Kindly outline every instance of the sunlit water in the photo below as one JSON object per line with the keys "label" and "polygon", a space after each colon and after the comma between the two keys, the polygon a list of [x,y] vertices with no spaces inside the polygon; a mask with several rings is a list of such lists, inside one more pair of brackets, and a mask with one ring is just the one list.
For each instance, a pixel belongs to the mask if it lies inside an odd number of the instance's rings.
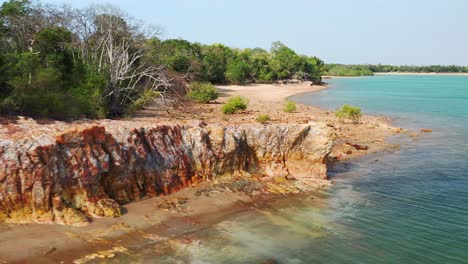
{"label": "sunlit water", "polygon": [[333,109],[347,102],[362,107],[365,113],[386,115],[392,117],[397,125],[411,129],[429,128],[435,131],[415,139],[402,137],[396,140],[403,144],[401,149],[366,157],[340,166],[330,172],[336,184],[312,195],[281,199],[271,206],[259,206],[252,210],[238,214],[213,226],[190,233],[189,237],[195,241],[182,245],[168,245],[163,243],[140,249],[139,259],[170,263],[178,262],[205,263],[292,263],[468,263],[468,77],[460,76],[381,76],[365,78],[329,80],[331,88],[319,93],[298,95],[292,100]]}

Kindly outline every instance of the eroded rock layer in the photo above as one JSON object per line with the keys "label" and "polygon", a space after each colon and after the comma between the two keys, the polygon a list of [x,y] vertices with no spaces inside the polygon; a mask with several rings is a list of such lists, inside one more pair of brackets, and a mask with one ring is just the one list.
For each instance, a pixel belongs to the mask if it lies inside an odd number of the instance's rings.
{"label": "eroded rock layer", "polygon": [[212,177],[240,172],[261,173],[270,176],[283,176],[292,175],[297,178],[326,178],[326,170],[325,159],[331,149],[332,141],[329,130],[320,124],[311,123],[300,125],[270,125],[266,126],[253,124],[225,127],[164,125],[148,127],[109,129],[100,126],[96,126],[56,135],[20,140],[0,140],[0,221],[17,223],[26,222],[73,224],[86,223],[90,216],[119,216],[121,212],[120,205],[148,197],[169,194]]}

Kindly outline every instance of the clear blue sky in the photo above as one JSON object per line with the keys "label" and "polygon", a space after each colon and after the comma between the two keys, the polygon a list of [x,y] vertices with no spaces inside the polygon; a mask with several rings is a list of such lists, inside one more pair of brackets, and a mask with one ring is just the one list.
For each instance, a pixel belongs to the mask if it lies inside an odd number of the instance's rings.
{"label": "clear blue sky", "polygon": [[215,0],[74,0],[42,0],[49,3],[68,3],[76,7],[83,7],[93,3],[110,3],[121,8],[131,15],[149,23],[163,26],[165,33],[164,38],[180,38],[203,43],[221,43],[240,48],[253,47],[269,48],[272,42],[278,40],[302,54],[315,55],[330,63],[373,63],[418,65],[435,64],[447,64],[468,65],[468,0],[308,0],[236,0],[229,1]]}

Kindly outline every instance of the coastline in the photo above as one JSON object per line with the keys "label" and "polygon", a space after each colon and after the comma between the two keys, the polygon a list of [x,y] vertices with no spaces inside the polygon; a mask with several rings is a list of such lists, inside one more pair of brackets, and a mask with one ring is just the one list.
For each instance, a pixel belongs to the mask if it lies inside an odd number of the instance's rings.
{"label": "coastline", "polygon": [[418,72],[378,72],[374,73],[375,76],[382,75],[410,75],[429,76],[468,76],[468,73],[440,73],[430,72],[426,73]]}
{"label": "coastline", "polygon": [[426,72],[375,72],[374,75],[362,76],[323,76],[324,79],[351,79],[368,77],[379,76],[468,76],[468,73],[446,73]]}
{"label": "coastline", "polygon": [[[195,188],[189,188],[165,197],[151,198],[125,205],[127,213],[118,218],[107,218],[97,219],[88,226],[76,228],[67,226],[30,224],[22,225],[0,224],[0,242],[10,241],[0,251],[0,261],[43,261],[84,263],[92,258],[111,258],[117,254],[131,254],[127,251],[129,246],[125,241],[129,239],[135,243],[135,236],[147,243],[158,243],[162,241],[172,241],[176,243],[182,243],[185,233],[218,222],[232,214],[252,209],[252,202],[258,203],[258,199],[241,192],[223,191],[216,190],[208,195],[198,196],[194,194],[202,188],[208,188],[216,181],[206,182]],[[118,126],[128,122],[183,122],[190,124],[203,120],[212,123],[231,124],[254,123],[258,114],[266,113],[272,117],[272,123],[286,123],[323,122],[333,130],[337,139],[330,156],[332,160],[346,160],[378,152],[393,147],[384,141],[399,130],[387,124],[387,119],[380,117],[364,116],[361,125],[342,123],[329,111],[313,106],[299,104],[296,113],[287,114],[282,111],[283,104],[290,96],[327,89],[327,86],[312,86],[308,84],[282,85],[268,84],[243,86],[218,86],[222,94],[217,104],[201,105],[192,105],[188,107],[171,109],[173,111],[162,111],[158,109],[147,109],[146,114],[129,121],[120,121],[106,120],[86,122],[38,124],[30,120],[20,120],[30,131],[14,131],[13,136],[24,137],[33,135],[27,133],[42,133],[64,131],[92,124],[111,125]],[[234,95],[241,95],[250,99],[249,108],[244,113],[227,118],[219,113],[220,103]],[[181,211],[163,210],[154,205],[162,201],[176,199],[184,199],[190,197],[186,208]],[[354,143],[368,148],[358,149],[347,143]],[[6,128],[8,137],[12,136],[11,131]],[[326,186],[326,182],[321,182],[316,185]],[[270,198],[265,198],[265,204]]]}
{"label": "coastline", "polygon": [[[281,110],[285,101],[294,96],[299,96],[305,93],[312,93],[321,91],[325,89],[329,89],[329,85],[311,86],[306,83],[301,84],[288,85],[268,84],[259,84],[244,86],[218,86],[225,95],[223,101],[228,96],[240,95],[250,99],[249,112],[247,116],[244,116],[243,121],[255,122],[256,114],[268,113],[274,123],[281,122],[285,123],[292,122],[305,122],[305,120],[325,123],[329,127],[334,130],[337,139],[333,147],[331,157],[340,160],[347,160],[382,151],[396,147],[386,142],[387,138],[393,135],[406,132],[405,131],[392,125],[389,118],[382,116],[363,115],[361,124],[357,125],[347,122],[342,122],[335,116],[331,110],[323,109],[317,106],[309,105],[297,104],[298,108],[296,113],[287,114]],[[365,150],[357,150],[348,143],[356,144],[368,149]]]}

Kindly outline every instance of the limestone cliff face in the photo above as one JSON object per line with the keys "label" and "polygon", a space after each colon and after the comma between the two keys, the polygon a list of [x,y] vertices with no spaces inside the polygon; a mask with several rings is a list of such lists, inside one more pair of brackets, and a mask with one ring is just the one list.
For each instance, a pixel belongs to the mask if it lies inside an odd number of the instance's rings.
{"label": "limestone cliff face", "polygon": [[284,176],[291,174],[298,178],[326,178],[326,166],[324,161],[332,146],[332,140],[327,128],[318,124],[312,123],[300,125],[264,125],[249,124],[225,127],[164,125],[133,128],[126,127],[107,129],[97,126],[46,137],[17,140],[0,140],[0,222],[31,222],[73,224],[85,223],[90,216],[117,216],[121,214],[120,205],[148,197],[169,194],[212,177],[240,172],[260,173],[270,176]]}

